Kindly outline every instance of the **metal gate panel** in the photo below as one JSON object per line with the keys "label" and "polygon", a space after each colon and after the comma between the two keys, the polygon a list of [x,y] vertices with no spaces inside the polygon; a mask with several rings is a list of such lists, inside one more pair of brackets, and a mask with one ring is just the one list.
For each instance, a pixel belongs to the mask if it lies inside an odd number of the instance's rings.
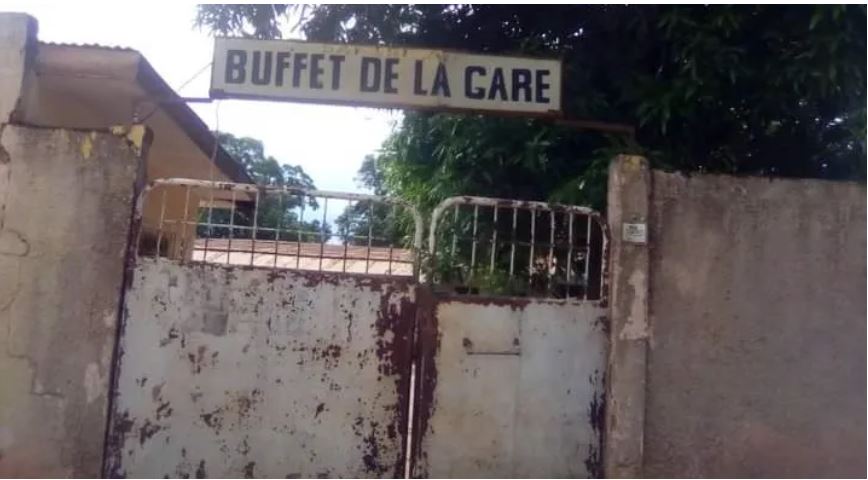
{"label": "metal gate panel", "polygon": [[403,475],[410,372],[410,356],[415,290],[411,279],[366,277],[315,272],[272,271],[252,268],[206,265],[182,265],[166,259],[140,259],[126,294],[123,331],[120,340],[112,419],[107,450],[107,475],[139,477],[386,477]]}
{"label": "metal gate panel", "polygon": [[600,437],[603,414],[604,372],[606,350],[605,309],[597,302],[578,303],[543,299],[492,299],[453,298],[436,299],[433,314],[420,316],[421,361],[419,368],[418,438],[415,443],[414,475],[418,477],[591,477],[600,475]]}

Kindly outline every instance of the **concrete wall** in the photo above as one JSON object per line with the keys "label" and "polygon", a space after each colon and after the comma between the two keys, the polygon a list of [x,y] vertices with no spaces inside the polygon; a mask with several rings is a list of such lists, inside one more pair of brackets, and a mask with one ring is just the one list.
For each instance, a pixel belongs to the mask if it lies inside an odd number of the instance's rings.
{"label": "concrete wall", "polygon": [[[81,131],[102,131],[117,125],[129,125],[133,118],[133,107],[138,100],[154,96],[145,89],[141,78],[146,60],[137,52],[129,49],[92,46],[64,45],[38,43],[36,19],[25,14],[0,12],[0,124],[15,123],[51,128],[66,128]],[[141,105],[142,112],[152,112],[143,120],[151,132],[156,132],[150,144],[146,175],[148,181],[159,178],[180,177],[227,181],[232,180],[211,162],[211,151],[203,152],[178,121],[170,116],[161,108],[154,111],[155,105],[146,102]],[[189,205],[187,220],[195,220],[202,197],[194,189],[188,199],[183,189],[175,188],[166,192],[166,209],[162,210],[162,190],[145,198],[143,214],[145,236],[157,229],[161,213],[168,220],[185,220],[185,205]],[[171,256],[190,258],[194,226],[185,229],[179,224],[168,223],[163,225],[163,240]],[[215,192],[216,198],[232,198],[223,192]],[[180,241],[185,234],[187,241],[185,246]]]}
{"label": "concrete wall", "polygon": [[107,475],[139,477],[265,477],[269,478],[402,477],[404,469],[403,435],[406,429],[415,287],[410,279],[370,277],[209,265],[181,265],[168,259],[140,259],[126,297],[124,324],[119,350],[118,385],[108,452],[110,461]]}
{"label": "concrete wall", "polygon": [[32,128],[4,124],[0,130],[0,334],[0,476],[99,476],[107,410],[107,392],[134,190],[142,169],[137,149],[124,138],[104,133]]}
{"label": "concrete wall", "polygon": [[775,180],[721,176],[685,176],[653,172],[649,228],[650,254],[649,308],[651,329],[648,355],[644,434],[644,475],[652,477],[715,477],[866,476],[866,191],[863,185],[807,180]]}
{"label": "concrete wall", "polygon": [[29,67],[32,63],[35,55],[37,24],[34,18],[24,14],[6,14],[0,14],[0,124],[9,122],[19,107],[22,99]]}

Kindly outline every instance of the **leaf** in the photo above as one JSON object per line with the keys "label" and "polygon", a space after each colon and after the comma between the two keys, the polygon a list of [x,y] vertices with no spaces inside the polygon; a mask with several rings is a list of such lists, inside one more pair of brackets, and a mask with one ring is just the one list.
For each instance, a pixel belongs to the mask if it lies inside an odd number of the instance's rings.
{"label": "leaf", "polygon": [[818,23],[822,20],[823,12],[821,8],[817,7],[814,12],[810,19],[809,26],[808,25],[809,30],[814,30]]}

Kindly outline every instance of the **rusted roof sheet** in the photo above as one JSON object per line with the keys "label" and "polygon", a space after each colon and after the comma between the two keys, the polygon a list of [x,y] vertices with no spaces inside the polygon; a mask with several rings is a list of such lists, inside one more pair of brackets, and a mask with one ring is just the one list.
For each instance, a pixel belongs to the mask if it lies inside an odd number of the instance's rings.
{"label": "rusted roof sheet", "polygon": [[225,238],[208,239],[206,252],[206,239],[200,238],[195,240],[192,256],[192,260],[211,263],[322,271],[395,275],[401,276],[412,275],[415,258],[413,251],[409,249],[358,245],[324,244],[313,242],[301,242],[264,240],[236,239],[229,240]]}
{"label": "rusted roof sheet", "polygon": [[[320,256],[320,252],[326,258],[337,258],[383,260],[388,260],[390,255],[393,261],[413,262],[413,253],[409,249],[359,245],[323,244],[315,242],[304,242],[282,241],[278,242],[276,247],[274,240],[259,240],[253,241],[249,239],[231,239],[231,251],[248,252],[284,255],[296,255],[300,250],[302,256]],[[229,250],[230,240],[226,238],[215,238],[211,239],[199,238],[195,240],[194,249],[205,249],[207,244],[207,249],[225,251]]]}

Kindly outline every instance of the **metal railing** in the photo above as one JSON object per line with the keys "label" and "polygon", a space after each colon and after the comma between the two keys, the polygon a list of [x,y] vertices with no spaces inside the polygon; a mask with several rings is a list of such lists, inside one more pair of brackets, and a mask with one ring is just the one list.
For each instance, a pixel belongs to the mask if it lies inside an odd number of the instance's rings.
{"label": "metal railing", "polygon": [[141,224],[136,253],[140,256],[160,256],[186,261],[291,269],[373,274],[418,276],[418,257],[423,237],[423,220],[413,205],[398,199],[379,196],[279,186],[266,186],[177,178],[155,180],[146,187],[137,200],[136,212]]}
{"label": "metal railing", "polygon": [[585,207],[482,197],[462,196],[445,199],[433,210],[428,241],[433,283],[449,286],[457,292],[588,300],[602,300],[605,296],[605,280],[607,232],[599,213]]}
{"label": "metal railing", "polygon": [[452,197],[443,201],[432,211],[424,272],[420,275],[424,225],[422,216],[411,203],[390,197],[285,187],[174,178],[154,180],[142,191],[135,208],[141,226],[136,244],[137,256],[167,257],[182,261],[287,269],[423,277],[425,281],[460,293],[590,300],[605,299],[607,231],[599,213],[587,207],[469,196]]}

